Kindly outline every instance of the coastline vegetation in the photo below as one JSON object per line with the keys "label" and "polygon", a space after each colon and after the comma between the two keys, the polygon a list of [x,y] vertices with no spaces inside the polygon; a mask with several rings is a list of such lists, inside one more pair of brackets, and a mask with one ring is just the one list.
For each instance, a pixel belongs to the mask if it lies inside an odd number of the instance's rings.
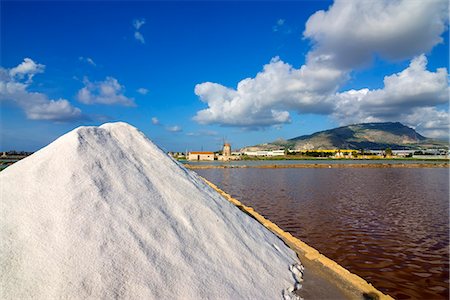
{"label": "coastline vegetation", "polygon": [[[386,157],[374,155],[370,156],[362,157],[347,157],[337,158],[330,155],[322,156],[293,155],[277,156],[254,156],[242,155],[240,160],[255,161],[271,161],[294,160],[314,160],[351,161],[355,160],[370,161],[378,160],[407,161],[422,161],[426,159],[417,157]],[[450,158],[427,158],[426,161],[450,161]]]}

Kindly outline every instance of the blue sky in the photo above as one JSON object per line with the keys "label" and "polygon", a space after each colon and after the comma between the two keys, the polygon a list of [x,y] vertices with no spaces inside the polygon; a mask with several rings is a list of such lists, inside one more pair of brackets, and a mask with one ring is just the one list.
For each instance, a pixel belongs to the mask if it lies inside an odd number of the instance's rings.
{"label": "blue sky", "polygon": [[1,2],[1,63],[0,86],[1,122],[1,150],[37,150],[69,130],[82,125],[97,125],[111,121],[125,121],[137,127],[166,151],[218,150],[224,138],[235,148],[297,136],[352,123],[375,121],[401,121],[428,136],[440,138],[448,136],[448,3],[444,1],[366,1],[356,5],[348,1],[248,2],[58,2]]}

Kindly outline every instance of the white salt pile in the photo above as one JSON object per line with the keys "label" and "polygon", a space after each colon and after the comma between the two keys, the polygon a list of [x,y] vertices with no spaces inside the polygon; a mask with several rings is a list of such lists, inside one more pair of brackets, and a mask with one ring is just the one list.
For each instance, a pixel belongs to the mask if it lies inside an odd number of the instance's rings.
{"label": "white salt pile", "polygon": [[96,127],[81,127],[61,137],[51,144],[25,159],[16,163],[0,173],[1,194],[0,219],[0,299],[113,298],[142,299],[275,299],[295,297],[292,291],[301,279],[300,265],[295,254],[276,237],[253,219],[241,212],[204,183],[196,174],[185,169],[165,154],[134,127],[124,123],[114,123]]}

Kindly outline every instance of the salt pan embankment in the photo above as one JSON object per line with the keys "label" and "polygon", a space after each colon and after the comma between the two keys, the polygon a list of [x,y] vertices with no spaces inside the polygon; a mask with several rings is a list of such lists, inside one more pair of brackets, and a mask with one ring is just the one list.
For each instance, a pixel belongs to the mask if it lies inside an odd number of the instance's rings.
{"label": "salt pan embankment", "polygon": [[114,123],[96,127],[80,127],[63,136],[31,156],[16,163],[0,173],[1,192],[0,213],[0,299],[113,298],[142,299],[275,299],[296,297],[291,291],[299,286],[301,266],[295,254],[278,238],[255,220],[243,213],[208,186],[194,173],[185,169],[165,154],[134,127],[124,123]]}

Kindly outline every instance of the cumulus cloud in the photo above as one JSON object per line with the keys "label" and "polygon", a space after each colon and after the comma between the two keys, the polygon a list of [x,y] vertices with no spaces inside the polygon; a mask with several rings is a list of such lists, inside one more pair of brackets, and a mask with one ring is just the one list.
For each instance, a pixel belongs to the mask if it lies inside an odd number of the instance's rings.
{"label": "cumulus cloud", "polygon": [[152,124],[155,125],[160,125],[160,122],[158,118],[156,117],[152,117],[151,120]]}
{"label": "cumulus cloud", "polygon": [[208,124],[215,123],[223,125],[249,127],[259,127],[290,122],[290,109],[303,113],[329,113],[331,106],[327,103],[329,94],[335,92],[346,76],[338,70],[305,65],[297,69],[275,57],[270,63],[264,66],[263,71],[257,74],[255,78],[248,78],[239,82],[236,89],[226,87],[216,83],[208,82],[196,85],[195,93],[204,102],[208,104],[208,108],[198,112],[193,119],[202,124]]}
{"label": "cumulus cloud", "polygon": [[144,95],[148,94],[149,90],[145,88],[141,88],[137,89],[137,92],[143,95]]}
{"label": "cumulus cloud", "polygon": [[141,18],[143,19],[134,19],[132,23],[134,28],[135,28],[134,37],[135,39],[143,44],[145,44],[145,40],[141,32],[139,31],[142,26],[146,23],[145,19]]}
{"label": "cumulus cloud", "polygon": [[90,82],[86,77],[83,81],[85,85],[82,89],[80,89],[77,95],[77,99],[82,103],[90,105],[91,104],[117,105],[130,106],[135,106],[134,99],[126,97],[123,93],[124,93],[124,88],[115,78],[111,77],[106,77],[105,81],[94,82]]}
{"label": "cumulus cloud", "polygon": [[335,0],[334,4],[326,11],[319,11],[315,13],[308,19],[304,33],[304,37],[313,40],[314,50],[309,53],[308,60],[324,60],[335,67],[342,69],[352,69],[370,63],[374,54],[389,59],[406,59],[429,51],[437,44],[443,41],[441,34],[447,29],[448,19],[448,1],[444,0],[418,1],[403,0],[395,1],[386,0],[374,1],[367,0],[359,1]]}
{"label": "cumulus cloud", "polygon": [[[336,0],[327,11],[318,11],[308,19],[303,36],[312,41],[312,48],[306,57],[306,63],[297,69],[277,58],[272,59],[254,78],[247,78],[240,81],[236,88],[224,86],[218,83],[206,82],[196,85],[194,92],[207,107],[197,112],[193,119],[201,124],[214,124],[255,128],[282,124],[290,122],[290,112],[332,115],[340,121],[371,121],[398,118],[400,110],[405,121],[408,114],[412,114],[422,108],[429,108],[449,100],[443,91],[448,89],[447,72],[443,67],[432,73],[426,70],[426,57],[421,54],[430,50],[437,44],[442,43],[442,33],[448,28],[448,1],[435,0],[431,1],[388,0],[351,2],[344,0]],[[369,65],[375,55],[388,60],[400,60],[422,55],[412,61],[410,66],[402,72],[384,78],[384,88],[379,90],[362,89],[336,93],[347,82],[353,69]],[[285,21],[281,18],[277,23],[275,29],[285,25]]]}
{"label": "cumulus cloud", "polygon": [[333,117],[343,124],[363,122],[388,121],[399,121],[414,127],[420,124],[417,128],[430,132],[434,125],[436,131],[431,135],[435,136],[444,129],[448,132],[448,112],[436,110],[435,106],[449,103],[448,82],[448,74],[446,68],[438,68],[435,73],[427,70],[427,59],[423,54],[412,60],[409,66],[404,70],[396,74],[384,77],[384,87],[380,89],[369,89],[351,90],[333,95],[330,101],[335,103]]}
{"label": "cumulus cloud", "polygon": [[81,110],[71,105],[67,99],[49,99],[47,95],[41,93],[29,91],[33,76],[36,74],[44,72],[45,66],[37,63],[26,57],[22,63],[15,67],[10,69],[0,68],[0,101],[11,101],[23,109],[28,119],[37,120],[67,121],[82,118]]}
{"label": "cumulus cloud", "polygon": [[96,65],[97,67],[97,65],[92,58],[88,57],[86,57],[80,56],[79,59],[79,61],[88,63],[89,64],[95,67]]}
{"label": "cumulus cloud", "polygon": [[34,75],[39,73],[43,73],[45,69],[45,66],[41,64],[35,63],[32,59],[28,58],[25,58],[24,61],[17,66],[9,70],[9,74],[11,78],[20,79],[27,77],[30,84]]}
{"label": "cumulus cloud", "polygon": [[166,127],[166,129],[167,131],[176,133],[177,132],[181,132],[182,130],[182,128],[180,126],[176,125],[172,126],[170,126]]}
{"label": "cumulus cloud", "polygon": [[366,120],[367,118],[382,119],[390,118],[409,111],[418,107],[428,107],[448,103],[449,99],[447,78],[448,74],[446,68],[439,68],[434,72],[426,70],[427,62],[426,56],[422,55],[414,58],[406,69],[396,74],[384,77],[384,87],[380,89],[369,90],[369,89],[354,90],[338,93],[332,97],[335,103],[334,114],[335,117],[345,123],[355,120]]}
{"label": "cumulus cloud", "polygon": [[427,137],[443,139],[448,141],[450,136],[450,115],[448,111],[440,110],[434,107],[420,107],[415,109],[409,114],[404,116],[402,121],[406,124],[422,133],[423,135]]}

